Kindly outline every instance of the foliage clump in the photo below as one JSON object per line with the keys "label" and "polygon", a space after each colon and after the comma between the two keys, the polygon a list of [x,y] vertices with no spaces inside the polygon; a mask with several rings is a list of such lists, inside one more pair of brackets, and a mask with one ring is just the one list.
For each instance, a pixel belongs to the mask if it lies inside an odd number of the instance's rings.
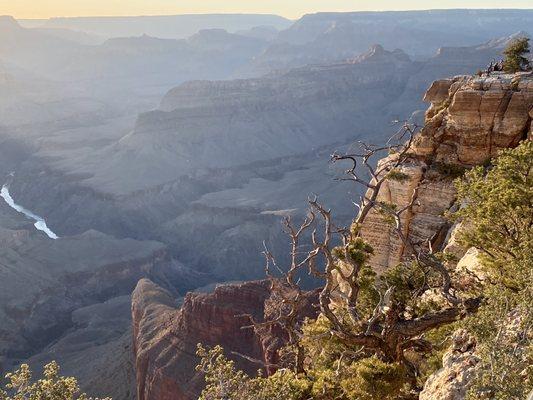
{"label": "foliage clump", "polygon": [[460,165],[441,162],[434,162],[432,165],[440,174],[446,177],[451,179],[455,179],[460,177],[464,175],[467,170],[466,168]]}
{"label": "foliage clump", "polygon": [[403,172],[398,169],[393,169],[387,174],[387,178],[390,180],[395,181],[402,183],[409,181],[410,179],[409,175]]}
{"label": "foliage clump", "polygon": [[[59,366],[56,362],[52,362],[44,366],[43,377],[33,382],[32,381],[32,372],[27,364],[22,364],[19,369],[12,373],[6,374],[7,383],[4,388],[0,387],[0,400],[23,400],[27,399],[34,400],[91,400],[85,393],[81,393],[77,380],[73,377],[64,377],[60,375],[60,370]],[[107,397],[105,400],[111,400]]]}
{"label": "foliage clump", "polygon": [[243,372],[236,369],[234,362],[225,357],[223,350],[220,346],[208,349],[198,344],[197,354],[200,358],[200,362],[196,369],[205,373],[207,385],[198,400],[219,400],[223,399],[240,400],[300,400],[310,393],[309,383],[305,380],[300,378],[290,370],[279,371],[267,378],[263,377],[260,370],[257,377],[252,378]]}
{"label": "foliage clump", "polygon": [[[257,377],[252,378],[235,368],[234,362],[225,357],[220,346],[209,349],[199,346],[197,354],[201,359],[198,369],[206,373],[207,386],[198,400],[220,400],[224,399],[241,400],[305,400],[309,399],[322,400],[338,399],[343,400],[390,400],[402,398],[406,373],[405,368],[397,363],[386,363],[375,357],[368,357],[355,361],[343,361],[341,354],[336,353],[341,348],[333,343],[327,343],[329,351],[333,351],[328,360],[324,356],[324,352],[321,352],[320,360],[316,366],[312,367],[304,374],[298,374],[285,368],[268,377],[264,377],[260,370]],[[305,348],[311,352],[316,351],[316,343]],[[309,326],[309,331],[318,328]],[[317,329],[322,332],[323,325]],[[307,345],[312,344],[308,340]]]}
{"label": "foliage clump", "polygon": [[458,198],[466,205],[456,214],[465,220],[468,229],[463,230],[461,240],[464,245],[481,250],[483,264],[492,279],[513,290],[521,290],[530,283],[533,241],[533,174],[531,170],[533,165],[533,141],[525,141],[513,150],[504,150],[495,161],[494,166],[487,169],[480,166],[473,169],[457,184]]}
{"label": "foliage clump", "polygon": [[504,71],[508,73],[514,73],[530,69],[530,61],[526,56],[530,51],[529,38],[525,37],[521,37],[523,38],[518,38],[511,41],[504,51],[505,58],[503,65]]}
{"label": "foliage clump", "polygon": [[481,359],[481,366],[469,394],[469,400],[484,398],[499,400],[523,400],[533,388],[533,311],[531,307],[533,298],[533,142],[525,141],[515,149],[503,151],[489,168],[478,167],[466,174],[465,178],[457,184],[459,199],[466,205],[458,213],[468,227],[461,232],[461,242],[468,247],[474,246],[481,251],[481,272],[485,283],[483,291],[487,301],[475,317],[466,320],[466,327],[477,336],[478,352]]}

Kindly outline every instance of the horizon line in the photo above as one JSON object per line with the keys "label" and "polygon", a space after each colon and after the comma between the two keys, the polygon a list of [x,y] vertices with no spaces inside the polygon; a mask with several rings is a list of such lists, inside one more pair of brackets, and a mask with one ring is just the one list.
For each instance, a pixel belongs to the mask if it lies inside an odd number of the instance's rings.
{"label": "horizon line", "polygon": [[55,19],[88,18],[137,18],[188,16],[223,16],[228,15],[237,16],[241,15],[256,16],[274,16],[293,21],[300,19],[307,15],[328,14],[373,13],[384,13],[419,12],[442,11],[533,11],[533,6],[529,8],[501,7],[477,8],[439,8],[417,9],[387,9],[365,10],[337,11],[319,11],[303,13],[298,16],[294,17],[285,16],[274,12],[257,13],[251,12],[217,12],[195,13],[180,13],[158,14],[137,14],[91,15],[60,15],[45,17],[19,17],[9,14],[0,15],[0,17],[11,17],[17,20],[50,20]]}

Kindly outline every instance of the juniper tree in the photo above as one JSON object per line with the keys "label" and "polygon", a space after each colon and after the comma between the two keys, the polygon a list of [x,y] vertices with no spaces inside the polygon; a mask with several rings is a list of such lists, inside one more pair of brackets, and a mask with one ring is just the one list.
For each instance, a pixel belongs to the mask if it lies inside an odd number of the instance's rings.
{"label": "juniper tree", "polygon": [[503,65],[504,71],[509,73],[513,73],[529,69],[530,67],[530,62],[526,55],[530,53],[529,38],[523,37],[512,40],[505,49],[504,52],[505,57]]}
{"label": "juniper tree", "polygon": [[[385,182],[392,180],[403,182],[410,179],[402,170],[405,165],[413,161],[412,145],[416,127],[406,124],[384,147],[359,143],[360,152],[344,154],[334,153],[330,160],[335,163],[349,163],[343,179],[363,186],[366,191],[359,204],[357,214],[349,228],[335,225],[332,214],[316,197],[310,198],[308,216],[299,225],[288,217],[284,222],[292,244],[289,265],[285,268],[278,266],[273,255],[265,248],[267,274],[278,297],[279,312],[274,320],[260,321],[251,320],[251,327],[257,329],[269,324],[276,324],[287,332],[290,339],[284,351],[293,352],[289,364],[277,366],[282,370],[288,369],[299,379],[308,380],[310,394],[304,399],[390,399],[413,398],[420,383],[418,379],[425,355],[432,351],[434,344],[429,337],[435,330],[453,323],[476,311],[481,301],[477,293],[472,296],[459,290],[431,237],[415,240],[405,234],[403,215],[417,204],[417,195],[424,182],[414,189],[409,204],[402,206],[380,202],[378,195]],[[372,211],[378,211],[389,222],[405,248],[403,261],[380,276],[368,264],[374,248],[362,237],[361,228]],[[295,317],[300,309],[303,298],[297,275],[304,270],[323,281],[318,303],[320,314],[316,320],[303,323]],[[375,158],[380,157],[387,152],[388,157],[375,165]],[[272,270],[279,271],[278,277],[273,274]],[[302,243],[307,236],[310,243]]]}
{"label": "juniper tree", "polygon": [[458,213],[465,226],[461,234],[461,242],[468,247],[472,246],[480,250],[481,271],[486,301],[475,318],[467,321],[467,327],[477,336],[481,367],[470,394],[472,400],[485,396],[490,399],[523,400],[533,388],[533,292],[533,141],[526,140],[515,149],[503,151],[489,168],[478,167],[469,172],[457,185],[459,198],[465,205]]}

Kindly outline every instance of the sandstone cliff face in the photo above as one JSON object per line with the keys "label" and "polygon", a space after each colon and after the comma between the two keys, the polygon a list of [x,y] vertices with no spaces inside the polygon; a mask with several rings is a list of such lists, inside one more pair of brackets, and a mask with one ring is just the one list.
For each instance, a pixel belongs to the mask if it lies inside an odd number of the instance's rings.
{"label": "sandstone cliff face", "polygon": [[488,77],[479,78],[459,77],[435,83],[426,94],[425,100],[432,103],[426,114],[427,124],[414,148],[415,153],[422,156],[433,156],[436,161],[469,166],[480,164],[498,154],[499,150],[515,146],[531,131],[531,119],[533,115],[533,76],[529,73],[512,75],[498,74]]}
{"label": "sandstone cliff face", "polygon": [[[480,164],[497,155],[501,149],[516,146],[519,141],[531,135],[533,111],[533,76],[530,72],[514,75],[494,74],[489,77],[469,77],[463,76],[437,81],[426,91],[425,100],[432,103],[426,114],[425,125],[417,135],[413,145],[411,162],[400,171],[409,176],[409,182],[387,181],[380,192],[378,201],[397,204],[400,209],[412,202],[413,206],[403,215],[404,234],[414,240],[434,237],[438,244],[442,244],[450,227],[442,215],[456,202],[453,178],[463,169]],[[401,242],[391,228],[377,212],[372,212],[361,229],[364,236],[376,251],[370,263],[378,270],[383,270],[398,263],[406,255]]]}

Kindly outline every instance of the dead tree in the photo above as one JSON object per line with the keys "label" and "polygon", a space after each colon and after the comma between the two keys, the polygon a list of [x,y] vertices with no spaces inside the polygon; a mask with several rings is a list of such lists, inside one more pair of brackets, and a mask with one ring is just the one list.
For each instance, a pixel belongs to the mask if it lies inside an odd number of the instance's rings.
{"label": "dead tree", "polygon": [[[295,346],[295,370],[303,373],[305,368],[303,350],[298,343],[302,328],[298,313],[302,306],[303,293],[297,277],[303,270],[324,280],[319,297],[320,312],[329,322],[330,328],[329,335],[339,340],[349,348],[356,348],[367,354],[373,354],[388,362],[399,362],[405,365],[414,377],[417,369],[405,358],[405,351],[427,352],[433,347],[423,336],[431,330],[453,322],[478,309],[481,298],[461,298],[445,265],[436,255],[432,243],[432,238],[415,242],[405,233],[402,224],[402,215],[416,205],[419,186],[414,190],[410,203],[399,209],[395,206],[378,201],[378,196],[383,184],[395,174],[401,174],[401,169],[413,157],[411,150],[417,127],[404,122],[401,129],[383,146],[374,146],[359,142],[359,153],[333,154],[331,158],[332,163],[348,162],[350,166],[340,180],[353,182],[364,187],[366,191],[357,206],[358,212],[350,227],[339,227],[334,224],[331,211],[323,206],[316,197],[309,199],[309,212],[304,221],[296,227],[289,216],[283,222],[291,241],[290,265],[284,269],[279,267],[271,253],[265,248],[267,276],[271,279],[273,291],[280,297],[279,308],[276,318],[261,324],[252,321],[254,327],[274,323],[282,325],[288,332],[290,345]],[[396,286],[374,287],[380,298],[370,313],[361,306],[361,274],[372,251],[371,246],[365,242],[361,235],[361,227],[372,210],[379,212],[391,222],[396,233],[405,247],[407,255],[403,262],[407,269],[413,264],[424,273],[423,283],[411,293],[414,299],[419,299],[430,290],[439,292],[443,300],[439,309],[414,316],[406,312],[406,306],[396,297]],[[300,242],[306,233],[312,243],[304,251]],[[386,152],[390,155],[375,165],[374,158],[381,157]],[[272,269],[276,269],[277,277],[272,274]]]}

